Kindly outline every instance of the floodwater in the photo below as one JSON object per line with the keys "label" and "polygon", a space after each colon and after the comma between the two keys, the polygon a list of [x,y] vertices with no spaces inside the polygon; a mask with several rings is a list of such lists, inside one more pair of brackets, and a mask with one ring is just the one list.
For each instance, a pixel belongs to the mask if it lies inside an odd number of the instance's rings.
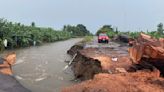
{"label": "floodwater", "polygon": [[[83,39],[79,38],[77,39],[72,39],[64,41],[57,42],[43,45],[44,46],[39,46],[22,49],[14,50],[15,51],[17,55],[17,59],[16,63],[13,67],[13,69],[14,75],[19,82],[25,87],[33,92],[60,92],[61,88],[75,84],[75,82],[71,80],[75,79],[74,78],[72,73],[69,73],[63,70],[67,63],[64,62],[70,60],[70,56],[66,54],[67,50],[76,43]],[[4,55],[10,51],[6,51],[1,54],[2,55]]]}

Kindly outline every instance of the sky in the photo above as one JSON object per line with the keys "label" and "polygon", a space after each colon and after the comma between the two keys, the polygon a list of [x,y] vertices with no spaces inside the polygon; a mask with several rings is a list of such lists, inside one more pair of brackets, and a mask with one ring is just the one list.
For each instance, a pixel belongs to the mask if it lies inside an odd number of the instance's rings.
{"label": "sky", "polygon": [[34,21],[35,22],[37,26],[44,27],[51,27],[55,29],[62,29],[63,25],[67,25],[68,24],[72,25],[83,24],[93,33],[95,33],[98,29],[104,25],[112,25],[115,29],[117,26],[120,31],[138,31],[142,30],[144,31],[148,30],[151,31],[156,30],[157,24],[161,23],[160,22],[164,23],[164,0],[0,0],[0,18],[4,18],[10,21],[15,22],[20,22],[24,24],[29,25]]}

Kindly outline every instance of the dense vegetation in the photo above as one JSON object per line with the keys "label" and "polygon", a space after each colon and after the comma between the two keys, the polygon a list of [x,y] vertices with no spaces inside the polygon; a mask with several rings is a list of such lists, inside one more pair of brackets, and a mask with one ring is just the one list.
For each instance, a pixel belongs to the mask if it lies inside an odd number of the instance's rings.
{"label": "dense vegetation", "polygon": [[96,35],[99,35],[101,33],[105,33],[111,38],[112,38],[118,33],[117,30],[115,32],[111,25],[105,25],[97,31]]}
{"label": "dense vegetation", "polygon": [[[157,26],[157,30],[155,31],[150,31],[142,32],[149,35],[155,38],[163,38],[164,37],[164,33],[163,24],[161,23],[160,22]],[[130,36],[132,38],[137,38],[139,36],[140,32],[124,32],[124,34],[126,34]],[[121,32],[121,34],[122,34],[122,33]]]}
{"label": "dense vegetation", "polygon": [[[111,38],[112,38],[117,35],[126,35],[130,37],[131,38],[137,38],[139,35],[141,31],[139,32],[130,31],[128,32],[124,32],[118,31],[117,27],[116,30],[113,29],[111,25],[105,25],[97,31],[96,35],[98,35],[100,33],[107,33],[107,35]],[[164,37],[164,30],[162,22],[161,24],[160,22],[157,26],[157,30],[155,31],[147,31],[142,33],[144,33],[156,38],[159,38]]]}
{"label": "dense vegetation", "polygon": [[4,19],[0,19],[0,51],[4,49],[4,41],[6,38],[7,42],[7,48],[14,48],[25,47],[29,46],[34,45],[34,44],[39,45],[45,42],[54,42],[56,41],[68,39],[72,37],[83,36],[89,35],[90,33],[86,28],[84,25],[80,24],[75,27],[76,28],[70,29],[74,26],[64,26],[63,30],[55,30],[51,28],[36,27],[34,22],[32,22],[30,26],[24,25],[20,23],[13,23],[8,21]]}
{"label": "dense vegetation", "polygon": [[87,29],[84,25],[80,24],[76,25],[78,26],[65,25],[63,29],[63,31],[66,31],[71,33],[73,37],[82,36],[92,35]]}

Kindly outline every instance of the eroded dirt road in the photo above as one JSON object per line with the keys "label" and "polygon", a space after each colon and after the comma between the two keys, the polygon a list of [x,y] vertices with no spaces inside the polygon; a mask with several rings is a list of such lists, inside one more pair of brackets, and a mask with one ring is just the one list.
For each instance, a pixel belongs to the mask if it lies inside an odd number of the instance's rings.
{"label": "eroded dirt road", "polygon": [[129,66],[133,63],[130,60],[130,58],[128,52],[128,47],[125,43],[121,45],[118,43],[110,41],[108,44],[100,43],[97,42],[97,38],[95,37],[92,42],[88,43],[84,46],[84,49],[79,51],[77,56],[74,60],[73,69],[76,77],[80,78],[84,80],[91,79],[95,74],[103,72],[112,73],[122,72],[119,70],[123,70],[121,71],[126,72],[129,68]]}
{"label": "eroded dirt road", "polygon": [[96,38],[94,38],[94,41],[85,45],[85,48],[77,52],[77,56],[74,60],[72,64],[73,69],[75,77],[82,80],[86,80],[85,81],[76,85],[65,88],[63,88],[62,92],[151,92],[149,91],[156,92],[164,92],[163,86],[164,84],[163,82],[164,80],[160,75],[160,71],[156,68],[151,65],[146,63],[138,64],[134,64],[129,55],[128,49],[129,47],[125,44],[120,44],[119,46],[119,43],[111,42],[108,44],[99,44],[96,42]]}

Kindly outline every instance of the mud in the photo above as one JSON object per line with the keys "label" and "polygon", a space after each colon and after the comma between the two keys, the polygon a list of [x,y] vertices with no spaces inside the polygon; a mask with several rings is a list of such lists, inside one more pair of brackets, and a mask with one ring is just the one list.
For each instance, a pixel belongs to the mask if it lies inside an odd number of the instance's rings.
{"label": "mud", "polygon": [[102,72],[102,69],[100,61],[94,59],[89,57],[87,57],[84,55],[83,55],[79,52],[78,52],[76,57],[73,62],[72,67],[75,77],[82,80],[85,80],[93,78],[94,75],[99,73]]}
{"label": "mud", "polygon": [[146,71],[146,72],[141,71],[139,72],[132,73],[110,74],[99,74],[95,75],[94,79],[93,80],[89,80],[73,86],[71,87],[66,88],[61,91],[62,92],[164,92],[164,87],[163,89],[164,84],[164,80],[163,78],[159,78],[159,71],[153,72]]}
{"label": "mud", "polygon": [[80,43],[76,43],[75,45],[70,48],[70,49],[66,52],[72,56],[76,54],[78,51],[83,49],[84,48],[84,44]]}
{"label": "mud", "polygon": [[[147,59],[148,58],[142,58],[141,60],[143,61],[140,63],[147,62],[145,63],[149,64],[150,67],[150,65],[156,68],[160,71],[160,74],[163,78],[164,76],[164,67],[163,69],[164,65],[163,59],[155,59],[151,58]],[[148,66],[146,65],[145,65],[146,67]]]}
{"label": "mud", "polygon": [[119,36],[115,36],[113,39],[113,41],[116,41],[128,43],[130,38],[129,36],[125,35],[117,35]]}

